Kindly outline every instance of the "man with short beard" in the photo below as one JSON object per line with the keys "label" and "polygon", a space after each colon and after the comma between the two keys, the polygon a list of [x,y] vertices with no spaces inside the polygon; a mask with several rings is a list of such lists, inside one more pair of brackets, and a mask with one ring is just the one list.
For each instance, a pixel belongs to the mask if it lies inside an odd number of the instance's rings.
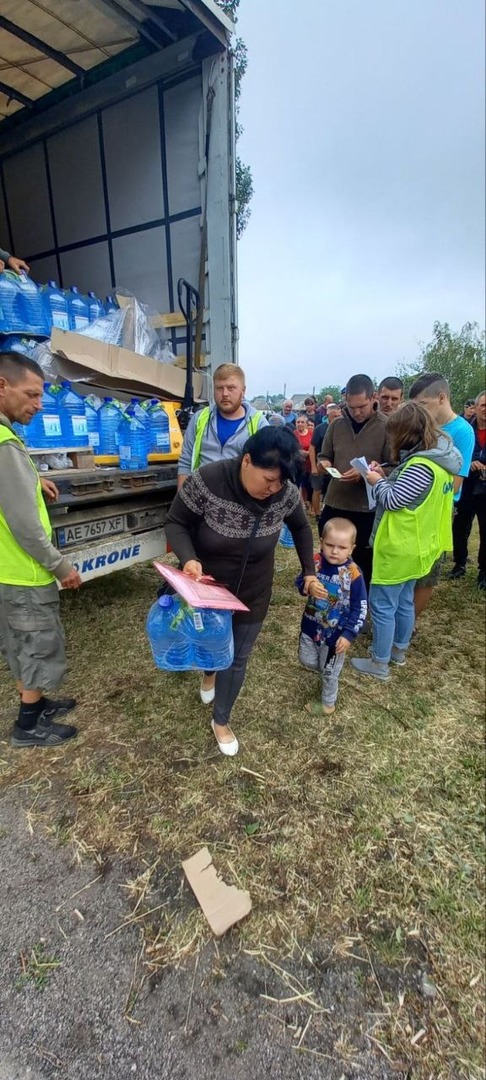
{"label": "man with short beard", "polygon": [[240,455],[248,438],[261,428],[267,426],[267,421],[263,413],[254,409],[245,399],[245,374],[239,366],[232,364],[222,364],[215,370],[213,378],[214,405],[205,407],[193,415],[186,430],[178,468],[178,490],[182,486],[189,474],[203,465]]}
{"label": "man with short beard", "polygon": [[318,460],[320,470],[325,474],[326,467],[332,466],[341,473],[341,478],[331,478],[326,494],[324,507],[319,520],[319,532],[321,536],[324,523],[335,516],[347,518],[356,526],[357,538],[353,557],[362,571],[367,587],[371,579],[372,553],[369,542],[374,520],[374,509],[370,509],[364,481],[350,463],[352,458],[364,456],[368,462],[383,464],[388,461],[388,455],[385,417],[376,410],[373,381],[367,375],[359,374],[349,378],[346,388],[346,403],[341,417],[334,420],[328,427]]}

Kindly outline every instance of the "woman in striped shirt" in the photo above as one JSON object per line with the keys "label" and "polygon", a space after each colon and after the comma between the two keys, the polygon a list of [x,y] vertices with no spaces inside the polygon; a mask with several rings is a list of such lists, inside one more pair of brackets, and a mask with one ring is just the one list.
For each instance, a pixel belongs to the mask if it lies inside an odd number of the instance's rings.
{"label": "woman in striped shirt", "polygon": [[389,660],[403,667],[414,624],[414,589],[416,580],[427,574],[438,558],[452,547],[453,476],[458,474],[462,465],[462,458],[449,437],[440,430],[425,409],[414,402],[407,402],[389,417],[387,428],[391,459],[400,462],[387,479],[379,465],[373,461],[366,479],[373,486],[377,504],[377,511],[370,542],[373,547],[373,567],[369,600],[373,626],[372,654],[370,659],[354,659],[350,662],[358,672],[383,680],[389,679]]}

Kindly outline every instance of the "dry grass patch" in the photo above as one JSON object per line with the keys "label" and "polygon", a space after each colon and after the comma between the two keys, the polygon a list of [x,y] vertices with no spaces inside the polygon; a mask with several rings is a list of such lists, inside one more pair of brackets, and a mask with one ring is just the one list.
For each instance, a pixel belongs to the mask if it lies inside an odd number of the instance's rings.
{"label": "dry grass patch", "polygon": [[[302,601],[293,588],[296,555],[279,550],[271,610],[250,663],[247,681],[233,716],[242,751],[235,760],[221,757],[209,727],[210,711],[199,702],[196,673],[165,675],[154,669],[144,631],[145,616],[157,585],[155,572],[148,566],[101,580],[62,600],[71,664],[67,688],[79,697],[77,743],[47,754],[14,751],[3,743],[1,774],[4,789],[22,785],[31,792],[30,828],[46,825],[61,843],[70,844],[78,857],[92,856],[100,867],[113,856],[125,858],[131,917],[144,929],[145,959],[153,971],[193,955],[209,937],[207,926],[181,877],[180,862],[206,843],[226,880],[250,889],[253,915],[230,935],[230,943],[281,967],[290,983],[279,996],[315,1003],[311,1028],[319,1051],[319,974],[324,964],[360,963],[364,991],[381,1004],[368,1039],[379,1054],[425,1078],[478,1077],[482,1075],[483,925],[482,866],[484,602],[472,579],[440,587],[414,641],[407,667],[395,671],[389,685],[361,679],[345,665],[336,715],[321,720],[306,715],[302,704],[318,694],[318,680],[298,667],[296,648]],[[5,675],[3,729],[8,731],[15,696]],[[342,1029],[342,1057],[352,1059],[352,1038]],[[364,654],[369,642],[362,638],[355,651]]]}

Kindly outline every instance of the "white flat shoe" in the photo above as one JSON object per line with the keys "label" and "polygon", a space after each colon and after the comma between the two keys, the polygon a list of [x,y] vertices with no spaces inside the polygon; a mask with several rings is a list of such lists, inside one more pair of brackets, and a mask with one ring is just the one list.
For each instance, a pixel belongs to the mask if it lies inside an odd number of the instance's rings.
{"label": "white flat shoe", "polygon": [[199,691],[201,700],[203,704],[210,704],[214,701],[215,695],[215,686],[208,690],[203,689],[202,680],[201,682]]}
{"label": "white flat shoe", "polygon": [[217,737],[215,723],[212,719],[211,724],[220,752],[226,756],[235,756],[238,752],[239,748],[239,744],[236,737],[230,742],[220,742]]}

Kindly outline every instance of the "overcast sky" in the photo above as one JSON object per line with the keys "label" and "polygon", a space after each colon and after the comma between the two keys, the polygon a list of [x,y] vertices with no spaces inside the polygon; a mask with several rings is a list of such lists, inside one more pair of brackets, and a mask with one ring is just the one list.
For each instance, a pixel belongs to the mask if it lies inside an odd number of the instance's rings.
{"label": "overcast sky", "polygon": [[447,321],[456,330],[469,320],[484,324],[484,0],[241,0],[238,31],[248,46],[248,69],[242,84],[240,157],[251,166],[255,191],[250,222],[239,246],[239,297],[240,361],[247,374],[248,393],[305,392],[329,383],[342,383],[359,370],[380,378],[394,371],[399,361],[415,359],[423,342],[431,339],[434,320]]}

